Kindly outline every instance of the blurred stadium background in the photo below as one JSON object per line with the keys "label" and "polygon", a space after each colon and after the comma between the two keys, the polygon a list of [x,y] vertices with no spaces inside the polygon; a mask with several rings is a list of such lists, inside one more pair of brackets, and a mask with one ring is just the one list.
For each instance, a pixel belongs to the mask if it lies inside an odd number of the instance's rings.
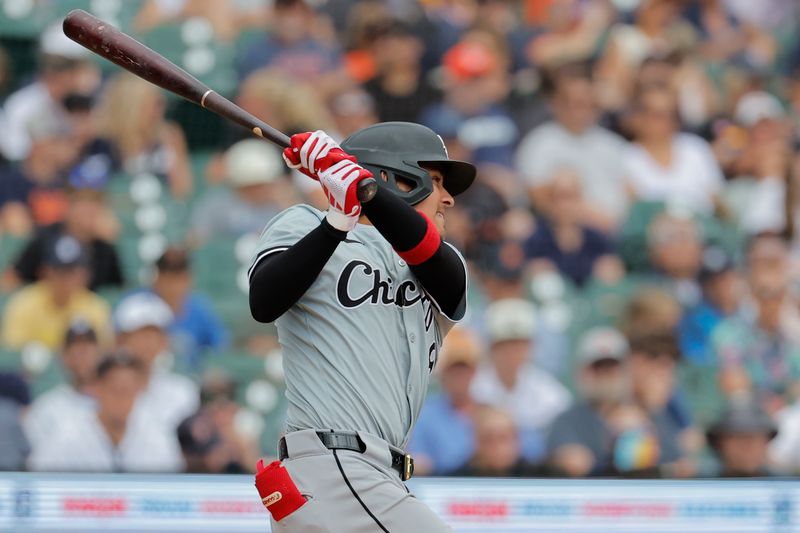
{"label": "blurred stadium background", "polygon": [[339,139],[375,121],[404,120],[427,124],[444,138],[451,156],[477,164],[480,178],[448,216],[448,238],[466,255],[471,273],[468,317],[446,342],[428,401],[409,447],[419,467],[411,488],[461,530],[641,531],[643,521],[652,531],[798,531],[800,452],[800,264],[797,216],[800,212],[800,5],[790,0],[0,0],[0,471],[0,529],[263,530],[269,526],[250,483],[257,456],[273,457],[285,410],[280,349],[273,327],[255,323],[248,313],[246,272],[258,234],[270,217],[296,202],[325,205],[313,182],[287,172],[277,150],[194,105],[154,88],[81,49],[60,33],[60,21],[69,10],[81,7],[138,38],[249,111],[289,134],[322,128]]}

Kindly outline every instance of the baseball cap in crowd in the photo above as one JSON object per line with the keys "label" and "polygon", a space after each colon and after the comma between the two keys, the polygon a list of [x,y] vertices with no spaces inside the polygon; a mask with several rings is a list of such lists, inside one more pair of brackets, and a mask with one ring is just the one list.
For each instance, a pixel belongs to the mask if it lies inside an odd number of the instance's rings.
{"label": "baseball cap in crowd", "polygon": [[97,342],[97,336],[96,332],[90,323],[82,317],[76,317],[70,324],[65,334],[63,343],[63,347],[66,348],[70,346],[74,343],[83,340],[91,342]]}
{"label": "baseball cap in crowd", "polygon": [[481,352],[480,344],[477,338],[467,330],[463,328],[454,328],[447,336],[442,347],[437,366],[441,370],[459,364],[467,365],[472,367],[477,366],[481,358]]}
{"label": "baseball cap in crowd", "polygon": [[68,269],[76,267],[88,267],[89,263],[89,259],[86,251],[83,245],[76,239],[70,235],[61,235],[47,242],[44,258],[44,263],[48,266],[58,269]]}
{"label": "baseball cap in crowd", "polygon": [[760,433],[766,434],[771,441],[777,435],[778,431],[777,427],[769,415],[765,412],[753,401],[748,399],[742,402],[736,402],[729,405],[718,420],[708,429],[706,434],[709,444],[716,449],[720,437],[727,434]]}
{"label": "baseball cap in crowd", "polygon": [[701,269],[698,276],[701,283],[706,283],[719,275],[732,270],[735,268],[735,263],[729,254],[723,249],[717,246],[707,247],[703,254]]}
{"label": "baseball cap in crowd", "polygon": [[62,28],[62,23],[59,21],[47,27],[41,35],[39,41],[39,52],[44,55],[62,58],[73,61],[79,61],[88,58],[90,54],[88,50],[65,35]]}
{"label": "baseball cap in crowd", "polygon": [[241,187],[275,182],[280,177],[285,173],[284,163],[278,149],[261,140],[253,139],[247,139],[238,142],[231,146],[225,153],[226,174],[230,184],[235,187]]}
{"label": "baseball cap in crowd", "polygon": [[170,326],[174,317],[170,308],[159,296],[149,292],[139,292],[126,297],[119,303],[114,313],[114,324],[117,331],[121,333],[128,333],[148,327],[153,327],[164,330]]}
{"label": "baseball cap in crowd", "polygon": [[489,47],[479,42],[460,42],[449,49],[443,56],[443,65],[447,73],[457,80],[466,80],[482,76],[490,72],[496,68],[497,64],[497,59]]}
{"label": "baseball cap in crowd", "polygon": [[597,327],[591,329],[584,334],[579,341],[576,353],[576,359],[579,367],[587,366],[602,360],[613,360],[620,361],[624,360],[629,351],[629,347],[628,342],[622,333],[613,328],[607,327]]}
{"label": "baseball cap in crowd", "polygon": [[762,120],[779,119],[786,115],[781,103],[776,97],[765,91],[752,91],[740,98],[736,106],[734,117],[736,121],[743,126],[750,127]]}
{"label": "baseball cap in crowd", "polygon": [[487,307],[486,312],[487,331],[491,342],[494,343],[511,340],[529,340],[534,337],[536,330],[536,313],[534,305],[527,300],[515,298],[509,298],[496,301]]}

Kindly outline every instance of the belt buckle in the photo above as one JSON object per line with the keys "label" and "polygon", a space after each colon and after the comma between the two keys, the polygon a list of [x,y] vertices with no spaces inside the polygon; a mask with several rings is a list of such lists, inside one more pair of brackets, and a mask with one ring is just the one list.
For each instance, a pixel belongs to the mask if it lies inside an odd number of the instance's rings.
{"label": "belt buckle", "polygon": [[403,468],[402,481],[406,481],[410,479],[414,472],[414,462],[413,457],[409,454],[405,454],[403,461]]}

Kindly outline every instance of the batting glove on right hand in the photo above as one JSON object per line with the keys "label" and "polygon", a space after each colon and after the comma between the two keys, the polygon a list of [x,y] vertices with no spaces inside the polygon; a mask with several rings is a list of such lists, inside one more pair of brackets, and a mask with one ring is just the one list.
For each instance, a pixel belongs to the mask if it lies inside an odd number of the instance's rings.
{"label": "batting glove on right hand", "polygon": [[356,163],[355,157],[345,153],[333,139],[321,130],[310,133],[292,135],[290,146],[284,149],[283,156],[289,168],[297,169],[313,179],[319,181],[325,193],[330,205],[326,218],[333,227],[342,231],[350,231],[356,227],[361,210],[361,205],[357,197],[357,185],[361,180],[372,177],[372,173]]}

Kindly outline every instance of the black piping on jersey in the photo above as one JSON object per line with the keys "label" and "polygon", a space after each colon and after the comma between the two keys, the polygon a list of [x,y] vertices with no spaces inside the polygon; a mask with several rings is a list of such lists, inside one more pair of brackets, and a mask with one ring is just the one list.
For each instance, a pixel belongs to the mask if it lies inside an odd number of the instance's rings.
{"label": "black piping on jersey", "polygon": [[370,510],[359,496],[347,477],[344,471],[335,449],[331,449],[340,472],[345,482],[352,493],[362,507],[381,529],[384,533],[390,533],[388,530]]}
{"label": "black piping on jersey", "polygon": [[273,253],[284,251],[288,249],[288,246],[278,246],[263,250],[258,254],[253,263],[247,271],[248,281],[252,281],[252,274],[259,263],[263,259]]}

